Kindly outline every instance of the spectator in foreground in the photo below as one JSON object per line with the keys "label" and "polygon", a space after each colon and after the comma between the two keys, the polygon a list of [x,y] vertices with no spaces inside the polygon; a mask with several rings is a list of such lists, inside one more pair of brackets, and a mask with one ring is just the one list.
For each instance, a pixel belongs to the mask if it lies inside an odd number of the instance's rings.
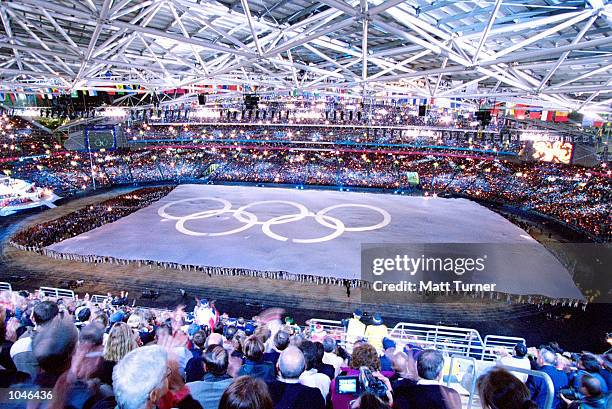
{"label": "spectator in foreground", "polygon": [[70,368],[73,353],[74,353],[78,338],[78,331],[72,322],[57,319],[39,329],[36,335],[32,341],[32,352],[37,362],[39,368],[39,372],[34,380],[34,384],[42,388],[53,388],[61,375]]}
{"label": "spectator in foreground", "polygon": [[325,402],[319,390],[315,388],[304,385],[300,383],[300,376],[304,371],[306,367],[306,361],[302,352],[296,346],[289,346],[281,353],[278,363],[279,379],[269,384],[269,389],[274,405],[274,409],[325,409]]}
{"label": "spectator in foreground", "polygon": [[218,409],[273,409],[273,404],[267,386],[262,380],[252,378],[248,376],[241,376],[234,381],[225,391],[222,396],[219,404]]}
{"label": "spectator in foreground", "polygon": [[204,375],[200,380],[194,382],[186,383],[191,392],[193,398],[199,402],[203,408],[218,408],[221,397],[224,392],[229,386],[233,380],[227,373],[229,359],[227,351],[221,346],[217,345],[210,345],[202,355]]}
{"label": "spectator in foreground", "polygon": [[102,382],[112,386],[113,379],[112,378],[113,370],[116,364],[127,354],[138,347],[137,340],[138,334],[133,331],[126,323],[118,322],[113,325],[108,336],[103,355],[104,359],[99,377]]}
{"label": "spectator in foreground", "polygon": [[274,380],[275,376],[275,367],[269,362],[265,362],[263,359],[264,349],[264,345],[260,339],[254,335],[249,337],[245,340],[243,348],[246,360],[238,372],[238,376],[242,376],[246,375],[264,380],[264,382],[270,382]]}
{"label": "spectator in foreground", "polygon": [[299,349],[302,351],[305,361],[305,369],[300,376],[299,379],[303,385],[319,389],[324,399],[327,399],[331,383],[331,379],[326,375],[318,372],[316,368],[317,358],[317,348],[314,342],[307,340],[301,344]]}
{"label": "spectator in foreground", "polygon": [[[497,365],[504,366],[516,367],[528,370],[532,369],[531,368],[531,364],[529,360],[526,356],[528,351],[526,345],[522,342],[520,342],[515,345],[514,350],[514,356],[507,355],[500,357],[497,361]],[[523,373],[519,372],[513,372],[511,371],[513,375],[524,383],[528,380],[528,374]]]}
{"label": "spectator in foreground", "polygon": [[477,385],[479,395],[482,403],[483,409],[495,409],[499,408],[510,409],[537,409],[537,404],[531,400],[529,391],[524,383],[510,372],[503,368],[499,367],[494,367],[478,378]]}
{"label": "spectator in foreground", "polygon": [[323,358],[325,353],[323,344],[320,342],[314,342],[316,349],[316,362],[315,367],[319,373],[324,374],[329,377],[330,381],[335,378],[335,368],[331,365],[323,362]]}
{"label": "spectator in foreground", "polygon": [[340,373],[340,369],[343,365],[344,361],[336,352],[336,342],[331,336],[327,336],[323,339],[324,355],[322,361],[326,364],[332,365],[335,369],[335,373],[334,377]]}
{"label": "spectator in foreground", "polygon": [[44,301],[36,304],[33,309],[30,319],[34,324],[34,328],[26,331],[12,346],[10,350],[10,355],[18,371],[27,372],[33,379],[37,376],[38,370],[38,364],[32,352],[32,340],[34,335],[53,320],[59,314],[59,309],[56,303],[49,301]]}
{"label": "spectator in foreground", "polygon": [[580,378],[581,385],[579,391],[582,398],[577,400],[571,401],[562,394],[561,393],[561,398],[567,405],[568,409],[609,409],[610,396],[603,393],[602,385],[599,379],[589,374],[585,374]]}
{"label": "spectator in foreground", "polygon": [[389,371],[393,370],[392,366],[393,358],[396,352],[396,343],[391,339],[384,337],[382,341],[383,354],[380,359],[381,361],[381,370],[385,371]]}
{"label": "spectator in foreground", "polygon": [[418,377],[414,368],[414,358],[403,352],[397,352],[393,357],[392,368],[394,372],[392,376],[389,379],[394,390],[403,384],[410,385],[416,384]]}
{"label": "spectator in foreground", "polygon": [[287,332],[280,330],[274,335],[273,340],[273,348],[271,351],[264,354],[264,361],[271,362],[275,367],[278,360],[281,352],[286,349],[289,345],[290,336]]}
{"label": "spectator in foreground", "polygon": [[442,373],[444,362],[442,352],[432,349],[425,349],[419,355],[417,361],[417,370],[419,379],[415,385],[405,384],[398,387],[395,391],[395,404],[394,408],[403,409],[461,409],[461,399],[458,392],[439,383]]}
{"label": "spectator in foreground", "polygon": [[359,398],[354,401],[352,401],[349,409],[390,409],[390,406],[375,395],[371,393],[363,393]]}
{"label": "spectator in foreground", "polygon": [[[560,390],[568,386],[568,377],[566,373],[556,368],[555,369],[556,357],[555,353],[548,348],[544,347],[539,350],[537,362],[540,367],[539,370],[545,373],[551,378],[554,389],[554,393],[552,409],[557,409],[563,407],[563,402],[558,398]],[[526,383],[531,395],[531,399],[535,402],[539,408],[544,408],[547,396],[547,389],[546,384],[543,378],[530,375]]]}
{"label": "spectator in foreground", "polygon": [[590,375],[598,380],[603,394],[607,394],[608,390],[606,382],[600,373],[600,364],[596,357],[591,354],[582,354],[577,362],[578,371],[574,373],[571,379],[571,387],[581,396],[580,390],[582,386],[581,382],[581,378],[586,375]]}
{"label": "spectator in foreground", "polygon": [[204,331],[200,330],[193,334],[192,342],[193,346],[190,350],[192,357],[186,364],[185,374],[186,382],[193,382],[201,380],[204,375],[203,362],[202,356],[203,352],[206,348],[206,335]]}

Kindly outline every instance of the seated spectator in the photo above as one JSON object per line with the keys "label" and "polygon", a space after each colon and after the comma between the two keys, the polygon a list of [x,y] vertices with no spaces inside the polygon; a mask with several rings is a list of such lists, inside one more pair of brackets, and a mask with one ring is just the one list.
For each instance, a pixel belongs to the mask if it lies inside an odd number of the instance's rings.
{"label": "seated spectator", "polygon": [[202,355],[203,367],[204,374],[200,380],[187,383],[193,398],[199,402],[203,408],[217,408],[224,392],[233,380],[227,373],[229,359],[227,351],[221,346],[217,345],[210,345]]}
{"label": "seated spectator", "polygon": [[530,400],[530,395],[529,391],[524,383],[510,372],[503,368],[499,367],[494,367],[478,378],[477,385],[478,391],[483,409],[495,409],[499,408],[510,409],[537,409],[536,403]]}
{"label": "seated spectator", "polygon": [[[527,347],[524,343],[520,342],[515,345],[514,350],[514,356],[509,355],[505,355],[501,357],[497,360],[497,365],[515,367],[522,368],[527,370],[531,370],[531,364],[528,358],[526,357],[527,353]],[[527,382],[528,374],[517,372],[512,372],[513,375],[523,382]]]}
{"label": "seated spectator", "polygon": [[287,332],[281,330],[276,333],[273,339],[273,349],[269,352],[264,353],[264,360],[272,363],[276,366],[279,357],[281,352],[286,349],[289,345],[289,341],[290,337]]}
{"label": "seated spectator", "polygon": [[[568,375],[555,367],[556,357],[555,353],[548,348],[544,347],[539,350],[537,362],[539,366],[539,370],[545,373],[551,378],[554,389],[554,393],[552,409],[562,408],[563,402],[558,398],[560,390],[568,386]],[[530,375],[527,380],[526,384],[530,392],[532,400],[537,404],[540,409],[544,408],[547,396],[547,387],[543,378]]]}
{"label": "seated spectator", "polygon": [[234,381],[225,391],[222,396],[219,404],[218,409],[273,409],[273,404],[267,386],[262,380],[252,378],[248,376],[241,376]]}
{"label": "seated spectator", "polygon": [[581,384],[579,391],[582,398],[573,401],[567,398],[561,393],[561,398],[567,405],[568,409],[609,409],[610,396],[605,394],[603,391],[601,381],[595,377],[589,374],[584,374],[580,379]]}
{"label": "seated spectator", "polygon": [[324,399],[327,399],[331,382],[331,379],[326,375],[318,372],[315,367],[317,362],[317,347],[312,341],[306,340],[299,347],[304,356],[306,366],[304,372],[299,376],[300,383],[306,386],[313,387],[319,389]]}
{"label": "seated spectator", "polygon": [[337,355],[336,350],[336,342],[331,336],[327,336],[323,339],[324,355],[322,361],[326,364],[332,365],[334,367],[335,371],[334,377],[340,373],[340,369],[343,365],[344,361],[341,357]]}
{"label": "seated spectator", "polygon": [[417,371],[419,378],[416,384],[403,384],[394,390],[395,398],[395,403],[394,408],[403,409],[461,409],[461,399],[457,391],[440,384],[440,380],[444,363],[442,352],[431,349],[427,349],[420,353],[417,359]]}
{"label": "seated spectator", "polygon": [[302,352],[296,346],[289,346],[280,355],[277,366],[278,366],[279,378],[268,385],[270,393],[275,409],[321,409],[325,408],[325,401],[318,389],[304,385],[300,383],[300,378],[306,367],[306,361]]}
{"label": "seated spectator", "polygon": [[59,309],[56,303],[49,301],[43,301],[35,305],[32,311],[30,318],[35,327],[26,331],[12,346],[10,350],[10,355],[18,371],[26,372],[34,379],[38,373],[38,364],[32,353],[32,342],[33,336],[58,315]]}
{"label": "seated spectator", "polygon": [[264,382],[270,382],[274,380],[275,376],[275,368],[270,362],[266,362],[263,360],[264,348],[263,342],[256,336],[249,336],[245,341],[243,347],[246,360],[238,372],[238,376],[246,375],[264,380]]}
{"label": "seated spectator", "polygon": [[391,371],[392,369],[393,356],[396,351],[396,343],[391,339],[385,337],[382,341],[383,354],[380,359],[381,361],[381,370],[386,371]]}
{"label": "seated spectator", "polygon": [[127,354],[138,347],[137,341],[138,335],[126,323],[118,322],[112,326],[106,342],[103,354],[104,359],[102,363],[99,378],[102,382],[112,386],[113,379],[112,376],[115,365]]}
{"label": "seated spectator", "polygon": [[324,345],[320,342],[315,342],[316,350],[316,362],[315,367],[319,373],[325,374],[329,377],[330,381],[335,377],[335,368],[331,365],[327,364],[323,362],[324,353]]}

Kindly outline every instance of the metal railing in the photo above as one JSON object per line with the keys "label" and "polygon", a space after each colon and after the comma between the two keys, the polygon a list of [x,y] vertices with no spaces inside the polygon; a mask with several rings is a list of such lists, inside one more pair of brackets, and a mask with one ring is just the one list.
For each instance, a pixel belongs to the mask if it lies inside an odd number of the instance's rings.
{"label": "metal railing", "polygon": [[526,340],[521,337],[516,337],[496,335],[487,335],[484,339],[484,346],[482,351],[481,360],[496,360],[500,357],[494,353],[494,351],[502,349],[506,350],[508,353],[512,353],[516,344],[521,343],[526,344]]}
{"label": "metal railing", "polygon": [[433,348],[442,350],[450,354],[458,354],[466,356],[470,356],[481,357],[484,344],[480,335],[475,329],[424,324],[418,324],[402,322],[396,325],[389,333],[389,338],[393,339],[399,344],[409,344],[427,348]]}
{"label": "metal railing", "polygon": [[39,293],[47,297],[62,298],[68,298],[75,299],[74,291],[67,289],[56,288],[48,287],[39,287]]}
{"label": "metal railing", "polygon": [[10,283],[6,282],[0,282],[0,291],[12,291],[12,287]]}

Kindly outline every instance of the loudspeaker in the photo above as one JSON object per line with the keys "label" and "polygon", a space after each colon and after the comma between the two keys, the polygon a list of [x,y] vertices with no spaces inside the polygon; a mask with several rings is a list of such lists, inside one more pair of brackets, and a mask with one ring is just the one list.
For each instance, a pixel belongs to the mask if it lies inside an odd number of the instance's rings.
{"label": "loudspeaker", "polygon": [[423,117],[426,115],[426,111],[427,107],[426,105],[419,105],[419,111],[418,116]]}
{"label": "loudspeaker", "polygon": [[198,97],[198,104],[201,105],[205,105],[206,103],[206,95],[204,94],[199,94]]}

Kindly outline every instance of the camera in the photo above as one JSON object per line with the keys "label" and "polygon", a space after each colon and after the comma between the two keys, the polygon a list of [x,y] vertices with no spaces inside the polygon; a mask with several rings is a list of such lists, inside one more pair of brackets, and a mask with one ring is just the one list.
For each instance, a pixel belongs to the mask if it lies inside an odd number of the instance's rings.
{"label": "camera", "polygon": [[359,395],[366,392],[373,394],[386,401],[387,397],[387,387],[384,382],[374,376],[369,368],[362,366],[359,375],[351,376],[340,376],[336,377],[336,391],[340,394],[350,394]]}

